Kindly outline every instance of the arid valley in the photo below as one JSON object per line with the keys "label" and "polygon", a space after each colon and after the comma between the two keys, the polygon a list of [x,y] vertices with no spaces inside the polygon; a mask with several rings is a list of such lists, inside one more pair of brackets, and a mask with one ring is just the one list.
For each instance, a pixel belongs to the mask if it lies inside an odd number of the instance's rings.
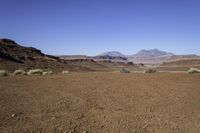
{"label": "arid valley", "polygon": [[200,133],[200,0],[0,0],[0,133]]}

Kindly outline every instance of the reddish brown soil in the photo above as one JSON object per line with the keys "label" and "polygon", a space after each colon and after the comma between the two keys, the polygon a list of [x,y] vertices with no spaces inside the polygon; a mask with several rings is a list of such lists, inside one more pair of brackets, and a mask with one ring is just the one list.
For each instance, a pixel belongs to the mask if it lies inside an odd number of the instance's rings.
{"label": "reddish brown soil", "polygon": [[8,132],[27,133],[31,132],[37,133],[41,132],[48,133],[62,133],[67,132],[82,133],[86,131],[89,133],[153,133],[200,133],[200,75],[178,74],[161,73],[159,74],[132,74],[110,73],[98,73],[93,72],[89,73],[71,73],[67,75],[32,76],[0,77],[0,133]]}

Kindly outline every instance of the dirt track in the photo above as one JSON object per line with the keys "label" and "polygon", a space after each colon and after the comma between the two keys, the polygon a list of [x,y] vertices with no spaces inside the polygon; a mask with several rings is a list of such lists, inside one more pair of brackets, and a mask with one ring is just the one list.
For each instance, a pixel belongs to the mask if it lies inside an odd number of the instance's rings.
{"label": "dirt track", "polygon": [[0,77],[0,132],[14,132],[27,133],[32,132],[36,133],[41,132],[72,133],[82,133],[86,131],[89,133],[153,133],[200,133],[200,75],[178,74],[168,74],[164,73],[160,74],[131,74],[109,73],[96,73],[71,73],[67,75],[33,76]]}

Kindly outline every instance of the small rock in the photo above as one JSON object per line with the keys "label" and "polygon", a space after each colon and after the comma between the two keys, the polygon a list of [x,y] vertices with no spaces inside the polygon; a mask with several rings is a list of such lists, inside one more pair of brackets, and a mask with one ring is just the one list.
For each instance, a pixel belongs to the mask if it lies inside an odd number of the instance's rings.
{"label": "small rock", "polygon": [[13,114],[10,116],[15,117],[16,117],[16,114]]}
{"label": "small rock", "polygon": [[83,133],[88,133],[88,131],[83,131]]}
{"label": "small rock", "polygon": [[56,118],[57,117],[52,117],[52,120],[55,120]]}

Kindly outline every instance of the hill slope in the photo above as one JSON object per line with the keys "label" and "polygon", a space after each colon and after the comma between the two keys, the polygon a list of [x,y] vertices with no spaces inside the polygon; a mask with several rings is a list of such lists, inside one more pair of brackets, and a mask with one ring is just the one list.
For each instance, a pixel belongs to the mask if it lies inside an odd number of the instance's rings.
{"label": "hill slope", "polygon": [[87,68],[86,68],[79,65],[71,65],[67,63],[66,63],[58,57],[53,56],[44,54],[39,50],[35,48],[29,47],[25,47],[18,44],[14,41],[9,39],[0,39],[0,69],[5,69],[11,71],[13,71],[17,69],[36,69],[34,68],[50,69],[56,71],[62,71],[63,69],[81,71],[87,71],[91,69]]}

